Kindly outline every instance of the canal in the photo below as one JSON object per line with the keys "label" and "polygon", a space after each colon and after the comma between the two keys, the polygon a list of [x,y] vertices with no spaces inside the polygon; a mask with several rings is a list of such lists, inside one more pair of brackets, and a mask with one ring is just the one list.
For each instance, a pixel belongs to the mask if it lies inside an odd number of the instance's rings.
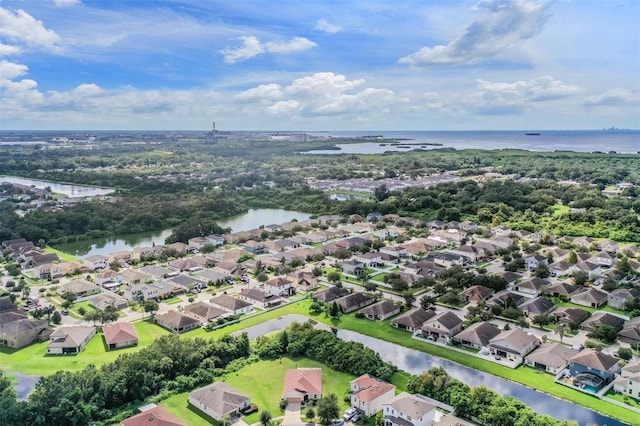
{"label": "canal", "polygon": [[[550,395],[478,370],[393,343],[371,337],[352,331],[339,329],[337,333],[338,337],[344,340],[358,342],[378,353],[382,359],[411,374],[416,375],[434,367],[443,367],[449,375],[471,386],[484,386],[493,390],[502,395],[506,395],[518,398],[538,413],[545,414],[561,420],[575,420],[581,425],[618,426],[624,426],[624,423],[574,403],[562,400]],[[254,339],[259,336],[283,329],[293,322],[303,323],[310,318],[302,315],[287,315],[274,320],[270,321],[245,329],[250,339]],[[327,329],[326,325],[317,323],[317,327]]]}
{"label": "canal", "polygon": [[107,195],[115,191],[109,188],[95,187],[83,185],[69,184],[65,184],[56,182],[1,175],[0,178],[0,182],[6,182],[14,184],[25,185],[41,189],[50,188],[53,193],[61,193],[70,198]]}

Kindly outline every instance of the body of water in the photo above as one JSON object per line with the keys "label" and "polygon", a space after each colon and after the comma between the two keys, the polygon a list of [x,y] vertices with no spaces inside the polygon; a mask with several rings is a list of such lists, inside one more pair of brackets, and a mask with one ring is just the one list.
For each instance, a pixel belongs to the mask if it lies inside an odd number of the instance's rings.
{"label": "body of water", "polygon": [[[519,149],[535,151],[561,151],[594,152],[640,153],[640,131],[524,131],[428,131],[338,132],[334,133],[314,132],[307,133],[313,136],[326,137],[331,136],[347,138],[355,138],[360,136],[373,135],[383,136],[384,140],[350,144],[340,144],[339,140],[334,141],[341,150],[319,150],[309,151],[310,154],[377,154],[391,151],[398,152],[404,152],[416,149],[430,150],[443,148],[496,150],[501,149]],[[398,141],[400,145],[389,145],[388,139],[407,139]],[[539,133],[539,135],[527,135],[527,133]],[[405,141],[408,145],[401,143]]]}
{"label": "body of water", "polygon": [[14,371],[8,373],[15,377],[16,381],[15,387],[18,399],[22,400],[26,400],[30,394],[35,388],[40,379],[39,376],[30,375],[26,375],[19,372]]}
{"label": "body of water", "polygon": [[[502,395],[512,396],[521,400],[538,413],[547,414],[557,419],[578,421],[580,425],[619,426],[624,426],[624,423],[574,403],[562,400],[547,394],[507,380],[456,363],[396,344],[347,330],[338,330],[337,336],[343,340],[359,342],[378,353],[382,359],[411,374],[417,375],[433,367],[443,367],[449,375],[471,386],[484,386],[493,390]],[[293,322],[305,323],[309,318],[302,315],[284,315],[286,316],[245,329],[251,339],[283,329]],[[319,324],[325,330],[327,326]],[[408,332],[406,338],[411,338]]]}
{"label": "body of water", "polygon": [[[56,249],[75,256],[81,258],[98,254],[105,255],[116,251],[131,250],[135,247],[149,247],[155,245],[164,245],[166,238],[172,233],[171,229],[115,236],[111,238],[100,238],[77,242],[55,245]],[[300,221],[309,219],[310,215],[302,212],[277,209],[251,209],[246,213],[216,221],[220,226],[231,228],[232,232],[239,232],[257,228],[262,225],[279,224],[296,219]]]}
{"label": "body of water", "polygon": [[55,182],[17,177],[9,176],[0,176],[0,182],[6,182],[23,185],[32,186],[36,188],[43,189],[50,186],[52,193],[61,193],[70,198],[92,196],[100,196],[109,194],[113,192],[113,189],[71,184],[64,184]]}

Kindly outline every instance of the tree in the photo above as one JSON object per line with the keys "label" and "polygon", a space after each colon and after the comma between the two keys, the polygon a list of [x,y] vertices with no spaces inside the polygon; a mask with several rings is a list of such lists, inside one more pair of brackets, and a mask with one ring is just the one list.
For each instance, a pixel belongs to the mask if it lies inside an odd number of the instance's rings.
{"label": "tree", "polygon": [[340,272],[335,271],[331,271],[327,276],[327,279],[331,282],[335,284],[335,283],[340,282],[341,278],[341,276]]}
{"label": "tree", "polygon": [[550,275],[549,267],[546,263],[540,262],[537,267],[534,274],[536,278],[537,277],[543,279],[548,278]]}
{"label": "tree", "polygon": [[54,324],[60,324],[62,319],[61,314],[56,310],[52,315],[51,320]]}
{"label": "tree", "polygon": [[578,260],[577,257],[577,255],[575,251],[571,251],[568,257],[567,261],[572,264],[576,264]]}
{"label": "tree", "polygon": [[330,305],[329,314],[332,318],[337,318],[340,314],[340,308],[338,304],[335,301]]}
{"label": "tree", "polygon": [[633,356],[631,349],[622,347],[624,348],[622,348],[618,349],[617,353],[620,358],[624,360],[630,360]]}
{"label": "tree", "polygon": [[428,309],[436,303],[436,298],[427,294],[420,299],[420,304],[422,308],[422,309],[426,310]]}
{"label": "tree", "polygon": [[159,306],[157,302],[153,300],[148,300],[144,302],[143,307],[144,312],[147,312],[151,313],[151,318],[153,319],[155,315],[155,313],[159,308]]}
{"label": "tree", "polygon": [[60,305],[66,309],[69,309],[77,298],[76,294],[72,292],[66,291],[61,296],[64,300],[64,302]]}
{"label": "tree", "polygon": [[374,189],[374,194],[375,198],[379,201],[383,201],[387,198],[389,197],[390,193],[387,188],[386,184],[381,184]]}
{"label": "tree", "polygon": [[265,272],[261,272],[257,274],[256,279],[260,282],[265,282],[268,280],[268,276]]}
{"label": "tree", "polygon": [[269,426],[271,422],[272,418],[270,411],[266,410],[265,411],[261,411],[260,416],[260,422],[265,426]]}
{"label": "tree", "polygon": [[574,272],[572,276],[575,284],[579,286],[583,286],[585,285],[589,278],[589,274],[586,272],[581,270],[577,270],[579,271]]}
{"label": "tree", "polygon": [[532,319],[532,323],[541,327],[543,327],[551,323],[552,321],[553,316],[541,315],[537,315]]}
{"label": "tree", "polygon": [[404,291],[402,294],[403,298],[404,298],[405,306],[409,308],[411,307],[416,298],[414,294],[408,291]]}
{"label": "tree", "polygon": [[318,406],[318,416],[322,425],[329,425],[333,420],[339,416],[339,412],[338,399],[336,393],[331,393],[320,399]]}
{"label": "tree", "polygon": [[561,344],[566,331],[566,326],[564,323],[560,323],[558,324],[557,325],[555,331],[554,329],[554,334],[558,335],[560,339]]}

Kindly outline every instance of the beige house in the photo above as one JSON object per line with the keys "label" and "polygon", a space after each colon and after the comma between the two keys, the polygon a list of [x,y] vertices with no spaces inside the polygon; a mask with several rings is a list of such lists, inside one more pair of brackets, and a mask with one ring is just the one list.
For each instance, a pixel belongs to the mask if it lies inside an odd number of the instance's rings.
{"label": "beige house", "polygon": [[18,349],[29,345],[34,342],[46,340],[49,330],[48,325],[48,321],[44,320],[30,320],[25,317],[0,324],[0,346],[6,346],[11,348]]}
{"label": "beige house", "polygon": [[382,409],[383,404],[387,404],[394,398],[396,386],[379,380],[376,378],[367,374],[364,374],[350,382],[351,398],[351,405],[361,411],[367,416],[371,416]]}
{"label": "beige house", "polygon": [[87,326],[70,326],[56,329],[50,336],[50,342],[47,348],[47,354],[58,355],[76,354],[80,353],[89,342],[96,335],[96,328]]}
{"label": "beige house", "polygon": [[224,383],[219,381],[191,392],[188,397],[188,403],[200,410],[219,422],[226,416],[233,418],[239,416],[241,412],[251,406],[251,401],[249,397]]}
{"label": "beige house", "polygon": [[108,349],[116,349],[133,346],[137,346],[138,342],[138,336],[137,332],[131,323],[120,323],[108,324],[103,326],[103,336]]}
{"label": "beige house", "polygon": [[310,400],[317,400],[321,398],[323,390],[322,383],[322,369],[318,368],[298,368],[296,369],[288,369],[285,376],[284,387],[282,395],[282,399],[291,403],[305,403]]}

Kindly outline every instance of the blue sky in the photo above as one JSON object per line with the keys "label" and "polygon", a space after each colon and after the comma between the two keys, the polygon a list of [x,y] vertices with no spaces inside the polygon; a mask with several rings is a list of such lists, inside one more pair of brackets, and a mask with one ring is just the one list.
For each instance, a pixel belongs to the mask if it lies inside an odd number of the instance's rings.
{"label": "blue sky", "polygon": [[640,1],[636,0],[477,0],[473,1],[281,0],[187,0],[165,1],[137,0],[3,0],[0,4],[0,129],[208,129],[214,119],[221,130],[444,130],[509,129],[597,129],[605,127],[640,128]]}

